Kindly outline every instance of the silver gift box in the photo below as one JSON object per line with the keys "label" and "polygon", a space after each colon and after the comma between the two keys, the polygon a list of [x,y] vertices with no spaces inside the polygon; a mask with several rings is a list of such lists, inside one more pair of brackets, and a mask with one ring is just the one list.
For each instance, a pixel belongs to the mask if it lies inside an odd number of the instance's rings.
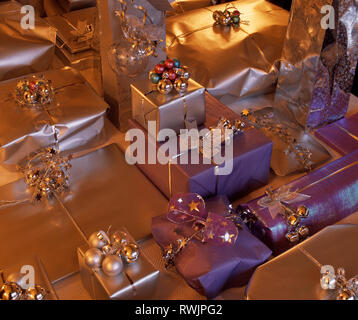
{"label": "silver gift box", "polygon": [[198,126],[204,124],[205,120],[205,88],[193,80],[189,79],[188,91],[183,94],[179,94],[174,90],[170,93],[166,95],[160,93],[156,90],[156,86],[146,79],[136,81],[131,87],[132,97],[132,117],[145,128],[148,129],[148,121],[156,121],[156,135],[162,129],[171,129],[178,133],[182,129],[186,128],[185,120],[191,123],[195,121]]}
{"label": "silver gift box", "polygon": [[91,88],[81,75],[75,70],[67,66],[58,70],[53,70],[43,73],[45,78],[52,81],[52,86],[56,89],[55,99],[51,104],[39,109],[24,108],[15,101],[16,85],[21,78],[0,82],[0,163],[7,165],[17,164],[25,158],[29,153],[34,152],[43,147],[55,144],[58,139],[60,151],[79,151],[80,149],[93,147],[103,142],[105,137],[104,128],[105,114],[109,106]]}
{"label": "silver gift box", "polygon": [[138,260],[130,264],[124,264],[123,272],[119,275],[114,277],[110,277],[104,274],[101,270],[95,271],[88,267],[85,263],[84,255],[89,246],[84,246],[77,249],[81,277],[83,285],[90,295],[95,300],[127,300],[132,299],[136,300],[151,299],[156,291],[157,281],[159,276],[159,272],[144,255],[141,250]]}
{"label": "silver gift box", "polygon": [[46,295],[44,300],[59,300],[50,282],[46,271],[43,265],[41,260],[39,256],[35,256],[25,259],[18,259],[17,264],[7,268],[4,270],[0,270],[0,287],[6,280],[9,275],[13,273],[20,273],[23,266],[29,266],[33,267],[34,271],[34,277],[35,277],[34,281],[35,285],[39,285],[46,290]]}

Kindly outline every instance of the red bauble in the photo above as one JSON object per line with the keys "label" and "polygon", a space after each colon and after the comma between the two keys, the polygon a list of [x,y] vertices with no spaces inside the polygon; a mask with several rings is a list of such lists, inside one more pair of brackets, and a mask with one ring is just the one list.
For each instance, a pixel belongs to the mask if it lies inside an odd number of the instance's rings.
{"label": "red bauble", "polygon": [[165,65],[163,64],[157,64],[154,69],[155,73],[160,74],[162,74],[165,70]]}
{"label": "red bauble", "polygon": [[37,87],[35,82],[30,82],[29,85],[30,90],[32,91],[36,90],[36,86]]}
{"label": "red bauble", "polygon": [[168,71],[168,79],[172,81],[174,81],[176,79],[177,75],[174,71],[174,69],[173,71],[172,69]]}
{"label": "red bauble", "polygon": [[170,59],[167,59],[164,64],[166,65],[164,66],[168,69],[172,69],[174,66],[174,61]]}

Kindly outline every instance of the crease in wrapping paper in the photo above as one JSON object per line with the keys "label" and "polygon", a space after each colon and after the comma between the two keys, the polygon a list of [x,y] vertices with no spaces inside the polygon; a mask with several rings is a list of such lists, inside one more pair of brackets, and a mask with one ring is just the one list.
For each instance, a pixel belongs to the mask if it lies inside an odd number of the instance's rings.
{"label": "crease in wrapping paper", "polygon": [[[77,151],[84,147],[94,146],[100,143],[104,138],[104,117],[108,106],[102,99],[95,94],[80,74],[72,68],[66,67],[59,70],[52,70],[44,73],[45,78],[51,80],[56,93],[52,104],[41,109],[24,108],[16,103],[14,95],[17,81],[23,78],[10,80],[0,83],[1,87],[0,100],[4,102],[0,108],[0,118],[4,124],[0,128],[0,161],[11,170],[14,165],[19,163],[29,154],[41,148],[58,144],[61,151]],[[13,122],[22,122],[22,127],[13,126]]]}
{"label": "crease in wrapping paper", "polygon": [[[58,2],[63,9],[67,12],[96,6],[96,0],[58,0]],[[106,0],[97,0],[100,2]]]}
{"label": "crease in wrapping paper", "polygon": [[[346,271],[347,277],[350,278],[358,273],[357,264],[357,250],[352,249],[352,244],[357,243],[358,230],[358,226],[351,224],[341,224],[327,227],[305,241],[263,265],[258,267],[252,277],[245,293],[246,299],[253,300],[269,299],[280,300],[327,300],[336,299],[336,290],[325,290],[320,286],[321,268],[322,265],[330,265],[336,269],[342,266]],[[291,268],[286,267],[291,264]]]}
{"label": "crease in wrapping paper", "polygon": [[[71,256],[77,248],[83,246],[91,233],[104,227],[111,225],[116,228],[125,226],[136,239],[142,239],[150,233],[150,219],[167,207],[167,201],[135,167],[126,164],[125,157],[115,144],[73,159],[70,180],[70,191],[52,199],[34,204],[29,203],[8,207],[0,207],[0,265],[11,264],[18,259],[19,254],[22,257],[35,252],[42,255],[46,267],[49,271],[51,282],[60,279],[78,270],[75,261]],[[0,188],[1,199],[20,200],[29,195],[23,178],[15,182]],[[136,191],[141,195],[141,199],[132,200]],[[130,180],[134,181],[129,185],[123,182]],[[25,249],[24,241],[29,244]],[[146,205],[151,200],[151,207]],[[112,187],[108,191],[108,185]]]}
{"label": "crease in wrapping paper", "polygon": [[[355,199],[358,186],[352,180],[354,176],[350,178],[348,194],[337,193],[332,196],[333,205],[331,202],[327,205],[332,205],[333,209],[327,210],[323,210],[322,206],[314,202],[320,199],[315,199],[319,195],[313,195],[307,200],[301,202],[306,205],[310,211],[309,215],[306,219],[304,224],[308,226],[311,234],[316,232],[328,225],[326,224],[334,223],[357,210],[358,208],[358,203]],[[257,199],[246,204],[254,213],[258,219],[259,223],[255,228],[261,229],[263,227],[265,231],[262,235],[267,241],[271,243],[270,247],[274,249],[275,253],[279,253],[293,245],[284,237],[287,231],[287,226],[284,218],[279,215],[273,220],[267,209],[258,205]],[[298,190],[296,192],[300,193],[308,190],[333,177],[335,177],[358,165],[358,160],[353,160],[357,158],[358,152],[352,154],[337,160],[320,169],[312,173],[319,178],[301,187],[296,186],[301,185],[306,181],[313,179],[308,175],[303,177],[288,184],[289,189],[291,187]],[[326,167],[331,167],[335,168],[339,162],[348,163],[341,167],[321,177],[320,172],[327,171]],[[323,189],[325,193],[330,192],[329,187],[333,187],[339,190],[340,186],[331,183],[327,188],[329,190]],[[344,211],[341,207],[339,213],[334,212],[334,207],[338,210],[337,206],[346,208]],[[339,202],[337,202],[337,197],[339,197]],[[271,235],[266,234],[267,232]]]}
{"label": "crease in wrapping paper", "polygon": [[[353,82],[358,55],[357,43],[358,37],[356,30],[358,26],[358,16],[357,5],[354,0],[294,0],[291,9],[291,14],[284,45],[275,100],[275,104],[294,120],[304,127],[314,127],[337,120],[346,114]],[[320,12],[324,5],[332,5],[335,15],[335,29],[325,29],[321,27],[321,21],[326,16]]]}
{"label": "crease in wrapping paper", "polygon": [[231,2],[242,14],[242,19],[248,21],[248,25],[242,23],[240,28],[224,27],[219,25],[213,26],[212,10],[225,10],[226,4],[190,11],[182,15],[167,18],[167,56],[179,58],[189,68],[193,79],[206,87],[209,93],[216,97],[221,97],[225,96],[229,99],[245,98],[274,91],[277,79],[277,66],[280,58],[282,45],[288,18],[288,13],[277,6],[262,0],[245,0]]}
{"label": "crease in wrapping paper", "polygon": [[0,43],[6,43],[5,48],[0,53],[0,79],[1,81],[16,77],[30,73],[44,71],[50,67],[54,54],[54,50],[56,39],[56,29],[47,24],[44,20],[38,17],[35,20],[35,28],[31,30],[22,30],[20,20],[22,16],[20,12],[21,5],[15,2],[5,2],[0,4]]}

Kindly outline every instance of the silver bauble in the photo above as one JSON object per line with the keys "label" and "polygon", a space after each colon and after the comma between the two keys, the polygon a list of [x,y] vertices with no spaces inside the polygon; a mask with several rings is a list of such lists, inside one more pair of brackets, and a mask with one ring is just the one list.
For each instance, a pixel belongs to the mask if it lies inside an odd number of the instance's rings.
{"label": "silver bauble", "polygon": [[119,256],[115,255],[109,255],[103,260],[102,267],[102,271],[108,276],[113,277],[119,275],[123,270],[123,262],[121,258]]}
{"label": "silver bauble", "polygon": [[175,90],[179,93],[185,93],[187,91],[188,87],[188,81],[182,77],[181,78],[177,78],[174,83],[174,86]]}
{"label": "silver bauble", "polygon": [[184,68],[183,67],[183,72],[182,77],[187,80],[190,78],[190,73]]}
{"label": "silver bauble", "polygon": [[11,282],[15,283],[19,286],[24,289],[26,286],[26,281],[25,274],[18,272],[14,272],[16,273],[11,273],[10,275],[6,277],[6,282],[10,283]]}
{"label": "silver bauble", "polygon": [[11,282],[9,283],[5,283],[0,289],[0,300],[20,300],[22,296],[22,290],[18,284]]}
{"label": "silver bauble", "polygon": [[159,81],[157,85],[157,90],[162,94],[168,94],[172,91],[173,87],[173,85],[171,81],[167,79],[163,79]]}
{"label": "silver bauble", "polygon": [[103,253],[97,248],[89,248],[91,249],[87,250],[84,257],[86,265],[91,268],[100,268],[102,264],[104,257]]}
{"label": "silver bauble", "polygon": [[130,263],[134,262],[138,259],[139,255],[139,246],[134,243],[129,243],[123,247],[121,251],[121,255],[125,262]]}
{"label": "silver bauble", "polygon": [[114,245],[118,247],[122,246],[126,244],[130,241],[130,239],[127,233],[123,231],[116,231],[112,234],[111,239],[111,241]]}
{"label": "silver bauble", "polygon": [[110,243],[110,240],[108,236],[104,231],[100,230],[100,231],[94,233],[90,235],[88,242],[90,247],[95,248],[101,249],[106,245]]}
{"label": "silver bauble", "polygon": [[36,285],[34,286],[36,287],[27,289],[25,294],[26,300],[43,300],[47,294],[45,289],[38,285]]}
{"label": "silver bauble", "polygon": [[231,22],[231,18],[229,17],[224,16],[226,15],[221,15],[219,18],[219,23],[222,25],[226,26],[230,24]]}
{"label": "silver bauble", "polygon": [[110,255],[115,254],[118,249],[115,245],[107,244],[109,245],[107,245],[102,248],[102,252],[106,255]]}

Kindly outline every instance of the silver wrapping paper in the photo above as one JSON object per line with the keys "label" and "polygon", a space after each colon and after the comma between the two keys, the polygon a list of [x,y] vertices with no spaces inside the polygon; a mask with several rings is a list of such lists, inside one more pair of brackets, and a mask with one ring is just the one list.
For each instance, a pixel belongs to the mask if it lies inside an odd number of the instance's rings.
{"label": "silver wrapping paper", "polygon": [[[291,14],[283,49],[275,102],[278,107],[283,109],[286,113],[303,126],[314,127],[336,120],[344,116],[347,110],[358,57],[358,3],[354,0],[294,0],[291,9]],[[321,21],[326,22],[325,14],[321,14],[321,8],[325,5],[332,5],[335,13],[335,29],[322,28]]]}
{"label": "silver wrapping paper", "polygon": [[242,13],[241,19],[247,23],[242,22],[240,28],[226,27],[218,25],[213,26],[214,22],[212,15],[214,10],[224,10],[227,4],[220,5],[189,11],[184,14],[168,18],[166,23],[167,35],[167,55],[172,58],[179,58],[183,65],[188,66],[192,78],[203,86],[213,95],[217,98],[225,99],[225,103],[229,104],[240,98],[246,98],[274,91],[276,86],[278,71],[278,64],[281,54],[282,46],[288,19],[288,12],[264,0],[242,0],[230,2]]}
{"label": "silver wrapping paper", "polygon": [[0,55],[0,81],[6,80],[30,73],[44,71],[49,68],[53,60],[56,37],[56,29],[50,26],[42,19],[38,17],[35,18],[35,29],[23,29],[20,23],[21,19],[24,15],[20,13],[21,5],[16,2],[4,2],[0,4],[0,42],[1,46]]}
{"label": "silver wrapping paper", "polygon": [[1,277],[0,278],[0,287],[2,284],[2,279],[6,281],[7,277],[12,273],[19,273],[22,267],[26,265],[34,267],[34,272],[35,280],[34,278],[35,285],[39,285],[46,290],[46,295],[44,300],[59,300],[54,290],[48,277],[46,269],[45,269],[41,260],[39,256],[35,256],[24,260],[19,259],[16,265],[9,267],[1,272],[0,273]]}
{"label": "silver wrapping paper", "polygon": [[[110,104],[111,108],[109,118],[118,128],[122,122],[123,127],[131,116],[130,84],[135,80],[122,73],[117,75],[112,69],[108,60],[108,52],[113,43],[118,42],[127,42],[122,31],[119,17],[115,15],[115,11],[121,8],[119,0],[109,0],[107,1],[100,1],[98,4],[100,36],[100,46],[102,69],[102,76],[105,100]],[[160,26],[162,30],[156,52],[158,57],[150,56],[147,68],[135,78],[147,78],[148,73],[153,66],[160,61],[166,59],[165,42],[165,10],[170,9],[169,0],[137,0],[135,3],[142,6],[147,9],[148,15],[156,26]],[[137,16],[139,12],[128,6],[128,13]],[[131,1],[126,0],[127,4]]]}
{"label": "silver wrapping paper", "polygon": [[10,166],[18,163],[30,153],[47,146],[55,144],[58,139],[60,151],[79,151],[80,149],[93,147],[103,142],[105,138],[104,127],[104,119],[108,105],[91,89],[89,85],[79,73],[71,68],[65,67],[59,70],[52,70],[44,73],[45,78],[52,81],[52,85],[56,90],[55,100],[50,105],[43,109],[36,109],[24,108],[17,104],[14,97],[17,81],[22,78],[5,81],[0,83],[0,162],[5,165]]}
{"label": "silver wrapping paper", "polygon": [[166,95],[159,93],[154,85],[147,79],[143,79],[135,82],[131,85],[132,99],[132,117],[145,128],[148,129],[148,121],[156,121],[157,135],[160,129],[171,129],[178,133],[182,129],[186,128],[185,120],[190,123],[196,122],[197,127],[205,123],[205,89],[193,80],[189,79],[187,92],[183,94],[178,94],[174,89],[170,94]]}
{"label": "silver wrapping paper", "polygon": [[[167,200],[140,172],[136,167],[127,164],[123,154],[116,145],[112,145],[72,160],[70,172],[70,191],[48,202],[44,201],[34,204],[26,202],[10,206],[0,206],[0,265],[5,268],[15,264],[21,259],[36,255],[40,256],[47,271],[51,282],[62,278],[78,270],[77,256],[76,249],[85,245],[88,238],[94,231],[104,229],[112,225],[113,230],[123,227],[127,228],[135,240],[139,240],[151,235],[151,218],[166,210]],[[0,187],[0,200],[5,201],[29,199],[30,195],[26,192],[26,186],[23,180],[19,180],[13,183]]]}
{"label": "silver wrapping paper", "polygon": [[123,271],[120,275],[113,277],[106,276],[102,270],[95,271],[89,268],[85,263],[84,256],[88,246],[79,248],[77,249],[80,272],[83,285],[94,300],[126,300],[130,299],[139,300],[151,300],[157,289],[157,283],[159,275],[159,270],[157,270],[147,258],[140,246],[140,254],[138,260],[130,264],[125,263]]}

